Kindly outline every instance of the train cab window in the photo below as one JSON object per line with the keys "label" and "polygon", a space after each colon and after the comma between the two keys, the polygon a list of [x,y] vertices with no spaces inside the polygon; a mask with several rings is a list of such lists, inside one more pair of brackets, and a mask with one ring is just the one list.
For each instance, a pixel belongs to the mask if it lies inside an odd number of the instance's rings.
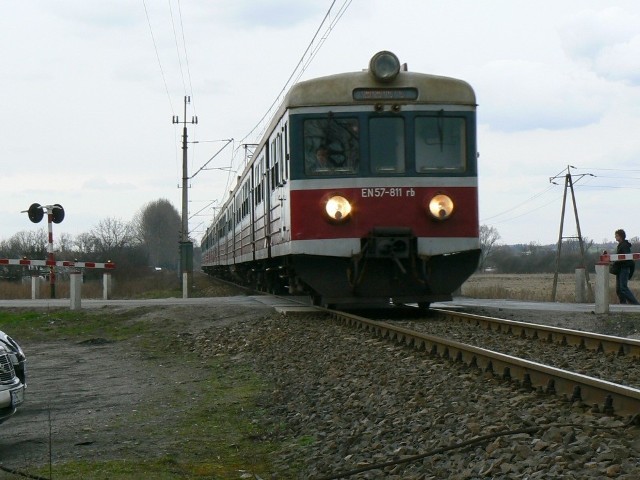
{"label": "train cab window", "polygon": [[466,166],[466,148],[465,119],[458,117],[430,116],[432,117],[418,117],[415,121],[415,144],[416,166],[417,172],[431,172],[439,170],[456,171],[463,171]]}
{"label": "train cab window", "polygon": [[356,173],[359,165],[359,129],[358,120],[353,118],[334,118],[330,114],[329,118],[309,119],[304,121],[305,174],[310,175],[339,175]]}
{"label": "train cab window", "polygon": [[370,151],[370,166],[373,173],[381,174],[398,173],[404,173],[405,169],[405,158],[404,119],[397,117],[370,118],[369,127]]}

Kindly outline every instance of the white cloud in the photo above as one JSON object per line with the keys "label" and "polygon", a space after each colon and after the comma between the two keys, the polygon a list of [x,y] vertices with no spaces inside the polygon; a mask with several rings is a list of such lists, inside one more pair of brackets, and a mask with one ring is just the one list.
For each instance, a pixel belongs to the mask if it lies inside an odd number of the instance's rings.
{"label": "white cloud", "polygon": [[640,15],[617,6],[596,10],[587,10],[579,12],[575,17],[561,28],[560,32],[564,47],[570,57],[587,63],[593,71],[605,78],[618,81],[625,81],[635,85],[640,85]]}
{"label": "white cloud", "polygon": [[537,129],[547,129],[552,130],[574,128],[597,122],[606,110],[610,101],[611,87],[588,72],[575,69],[561,69],[554,65],[520,60],[498,60],[485,65],[476,78],[476,91],[480,105],[480,122],[490,124],[493,129],[508,131],[515,131]]}
{"label": "white cloud", "polygon": [[[186,116],[198,115],[199,125],[189,127],[189,140],[237,139],[243,138],[271,105],[314,34],[332,1],[256,0],[194,0],[189,2],[121,1],[96,3],[78,0],[7,2],[0,17],[0,103],[4,109],[0,121],[1,202],[4,218],[0,239],[31,226],[21,211],[34,201],[61,203],[68,214],[58,231],[81,234],[104,217],[131,218],[144,203],[167,197],[181,210],[181,127],[172,125],[172,115],[183,117],[183,95],[193,95]],[[473,85],[478,97],[482,217],[491,217],[507,207],[522,204],[517,219],[496,218],[504,242],[555,242],[559,209],[553,188],[534,200],[528,200],[549,187],[548,178],[570,164],[586,168],[632,169],[639,162],[640,92],[637,87],[640,57],[640,4],[635,0],[615,0],[604,6],[600,0],[537,1],[507,0],[442,2],[434,0],[354,0],[301,78],[365,69],[372,54],[384,48],[395,52],[412,70],[461,78]],[[609,235],[612,226],[626,226],[623,209],[634,191],[606,189],[603,174],[578,193],[585,235],[598,239]],[[202,171],[190,184],[190,214],[224,196],[234,175],[223,170]],[[189,145],[189,171],[199,168],[221,145],[204,143]],[[212,168],[231,164],[230,149],[215,159]],[[209,208],[209,217],[192,218],[193,225],[211,220]],[[631,236],[640,230],[640,224],[627,226]],[[161,65],[150,35],[147,12]]]}

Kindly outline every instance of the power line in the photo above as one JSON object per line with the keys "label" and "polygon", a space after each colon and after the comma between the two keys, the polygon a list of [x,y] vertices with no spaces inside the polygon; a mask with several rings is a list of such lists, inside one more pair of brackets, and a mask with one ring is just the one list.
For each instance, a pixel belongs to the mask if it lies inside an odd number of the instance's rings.
{"label": "power line", "polygon": [[[193,92],[192,79],[190,71],[190,66],[187,52],[183,21],[182,18],[181,5],[180,0],[178,0],[178,8],[180,21],[180,25],[182,36],[186,67],[187,67],[187,72],[189,81],[189,85],[191,96],[193,96]],[[194,103],[193,107],[195,115],[198,115]]]}
{"label": "power line", "polygon": [[[519,214],[505,219],[492,222],[494,224],[500,224],[509,222],[528,215],[541,209],[555,202],[563,196],[561,195],[556,196],[549,201],[537,207]],[[486,220],[482,219],[481,223],[485,223]],[[493,216],[489,218],[494,218]]]}
{"label": "power line", "polygon": [[627,172],[640,172],[640,170],[638,169],[624,169],[604,168],[590,168],[592,167],[587,168],[577,167],[573,167],[580,170],[586,170],[586,169],[594,171],[606,171]]}
{"label": "power line", "polygon": [[[532,196],[520,203],[515,205],[508,209],[483,219],[482,222],[496,218],[511,212],[543,195],[553,189],[552,185],[547,187],[547,188],[540,192]],[[531,211],[537,210],[538,208],[535,209]],[[521,216],[523,215],[518,215]],[[514,217],[517,218],[519,217]]]}
{"label": "power line", "polygon": [[[563,170],[549,179],[552,185],[548,186],[547,188],[523,201],[501,212],[485,218],[481,219],[481,224],[514,211],[540,197],[552,190],[554,185],[559,185],[554,181],[560,178],[564,178],[566,169]],[[499,224],[508,222],[520,218],[543,208],[556,201],[559,197],[555,196],[554,198],[538,207],[533,208],[522,213],[505,219],[492,222],[494,224]],[[578,177],[573,183],[574,187],[580,181],[586,178],[588,182],[597,176],[587,173],[575,175]],[[582,188],[587,187],[586,185],[578,185]],[[576,169],[573,165],[567,168]]]}
{"label": "power line", "polygon": [[171,6],[171,0],[168,0],[168,5],[170,14],[171,22],[176,49],[179,66],[181,76],[185,95],[187,94],[186,82],[185,81],[184,74],[182,66],[182,62],[178,42],[178,40],[175,28],[175,23],[173,14],[173,10]]}
{"label": "power line", "polygon": [[[268,124],[265,120],[271,115],[275,114],[274,110],[281,100],[293,81],[297,81],[313,59],[337,23],[342,17],[346,11],[352,0],[344,0],[334,19],[329,25],[317,46],[312,48],[320,32],[330,16],[337,0],[333,0],[315,33],[303,53],[300,59],[285,83],[272,103],[264,114],[256,124],[238,143],[238,145],[232,154],[227,180],[224,192],[229,191],[230,184],[235,175],[240,168],[234,169],[233,165],[242,148],[248,144],[247,139],[263,124],[264,128],[257,136],[261,135]],[[305,63],[305,58],[310,51],[311,53]],[[247,158],[247,151],[245,147],[245,159]]]}
{"label": "power line", "polygon": [[152,40],[158,63],[160,69],[161,75],[163,81],[170,106],[172,114],[174,114],[174,109],[171,101],[171,97],[169,91],[161,61],[159,55],[158,50],[150,20],[149,14],[147,8],[145,0],[142,0]]}
{"label": "power line", "polygon": [[[265,119],[272,113],[273,109],[277,106],[290,85],[295,75],[300,70],[297,80],[308,66],[311,61],[315,56],[322,45],[337,22],[343,15],[350,4],[352,0],[344,0],[343,5],[338,12],[337,18],[331,23],[327,29],[327,33],[321,39],[320,43],[315,50],[311,50],[321,30],[326,23],[337,0],[333,0],[319,26],[305,50],[296,66],[280,91],[270,106],[265,113],[253,128],[240,140],[240,144],[244,143],[251,135],[254,132],[262,125]],[[309,51],[312,51],[312,55],[302,68],[305,57]]]}

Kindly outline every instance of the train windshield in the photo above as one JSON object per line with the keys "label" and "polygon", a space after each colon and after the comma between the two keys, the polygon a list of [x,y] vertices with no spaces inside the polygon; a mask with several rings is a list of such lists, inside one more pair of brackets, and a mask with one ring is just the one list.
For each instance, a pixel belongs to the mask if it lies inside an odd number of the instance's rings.
{"label": "train windshield", "polygon": [[312,175],[352,174],[357,172],[360,158],[359,145],[359,127],[357,118],[335,118],[330,114],[328,118],[316,119],[308,119],[304,121],[304,140],[305,174]]}
{"label": "train windshield", "polygon": [[466,168],[466,148],[465,119],[458,117],[445,117],[440,115],[419,117],[415,118],[415,151],[416,169],[418,173],[446,170],[462,171]]}
{"label": "train windshield", "polygon": [[382,174],[393,173],[404,173],[405,169],[405,148],[404,119],[400,117],[381,117],[379,118],[371,118],[369,124],[370,152],[370,165],[373,172]]}

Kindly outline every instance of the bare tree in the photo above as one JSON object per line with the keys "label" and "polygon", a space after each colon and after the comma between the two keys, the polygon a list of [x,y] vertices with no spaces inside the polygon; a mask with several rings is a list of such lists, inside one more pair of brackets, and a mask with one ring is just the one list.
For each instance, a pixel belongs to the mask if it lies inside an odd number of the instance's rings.
{"label": "bare tree", "polygon": [[90,233],[85,232],[80,234],[75,237],[74,244],[75,248],[82,254],[90,254],[96,251],[95,243],[94,238]]}
{"label": "bare tree", "polygon": [[15,234],[8,240],[2,243],[2,249],[7,257],[25,257],[31,259],[45,259],[47,254],[48,235],[42,228],[34,231],[21,231]]}
{"label": "bare tree", "polygon": [[73,252],[74,246],[76,243],[72,235],[67,233],[61,233],[55,240],[56,251],[57,250],[63,255],[71,255],[71,252]]}
{"label": "bare tree", "polygon": [[130,223],[126,223],[119,219],[109,217],[100,221],[97,226],[90,231],[90,242],[94,252],[105,257],[112,257],[126,248],[134,245],[134,240],[133,229]]}
{"label": "bare tree", "polygon": [[481,225],[480,228],[480,237],[479,235],[481,249],[482,251],[478,269],[481,270],[484,270],[487,258],[491,255],[493,249],[497,242],[501,238],[498,231],[495,227],[491,227],[486,225]]}

